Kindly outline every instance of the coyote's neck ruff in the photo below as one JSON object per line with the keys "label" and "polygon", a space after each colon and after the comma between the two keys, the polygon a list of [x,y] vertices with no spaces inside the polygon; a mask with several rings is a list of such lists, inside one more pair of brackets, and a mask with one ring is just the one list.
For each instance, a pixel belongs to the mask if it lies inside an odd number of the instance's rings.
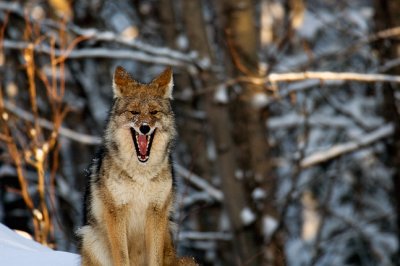
{"label": "coyote's neck ruff", "polygon": [[142,84],[134,80],[121,66],[115,70],[113,86],[114,92],[114,99],[105,133],[103,147],[98,157],[94,160],[90,170],[90,180],[85,202],[87,207],[85,212],[87,219],[86,224],[80,231],[82,238],[81,248],[82,260],[82,265],[152,265],[189,265],[195,263],[187,259],[177,260],[172,242],[169,218],[173,202],[173,185],[172,168],[170,160],[170,147],[176,133],[170,102],[173,83],[170,67],[148,84]]}

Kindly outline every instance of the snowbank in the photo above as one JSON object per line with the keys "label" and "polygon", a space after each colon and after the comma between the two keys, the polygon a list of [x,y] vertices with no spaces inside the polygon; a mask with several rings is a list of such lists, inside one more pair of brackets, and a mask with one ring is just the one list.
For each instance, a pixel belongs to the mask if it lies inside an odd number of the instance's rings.
{"label": "snowbank", "polygon": [[33,266],[70,266],[74,265],[75,266],[80,264],[80,260],[79,255],[60,251],[55,251],[36,242],[25,238],[19,235],[2,224],[0,224],[0,264],[10,266],[22,266],[26,265]]}

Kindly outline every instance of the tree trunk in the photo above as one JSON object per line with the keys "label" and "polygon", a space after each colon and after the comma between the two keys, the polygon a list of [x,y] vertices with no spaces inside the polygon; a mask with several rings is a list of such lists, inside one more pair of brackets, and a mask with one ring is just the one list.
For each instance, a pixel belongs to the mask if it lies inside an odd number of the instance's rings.
{"label": "tree trunk", "polygon": [[[190,170],[202,177],[210,181],[210,173],[209,162],[207,158],[206,143],[206,136],[204,133],[204,127],[205,129],[204,121],[192,119],[193,110],[197,107],[196,99],[192,98],[180,104],[179,107],[182,108],[181,114],[182,113],[188,116],[185,120],[184,126],[178,123],[178,130],[180,136],[188,146],[188,151],[191,156]],[[163,30],[167,44],[171,47],[176,48],[177,32],[174,14],[173,1],[169,0],[162,0],[160,3],[160,12]],[[175,73],[175,83],[178,90],[184,91],[192,87],[190,77],[187,72],[182,71],[181,73]]]}
{"label": "tree trunk", "polygon": [[[224,204],[230,219],[231,227],[234,237],[233,245],[237,255],[236,264],[240,265],[248,262],[259,251],[256,244],[254,232],[249,228],[245,228],[241,218],[241,212],[247,207],[246,196],[246,191],[242,182],[235,178],[235,168],[236,162],[231,132],[232,126],[230,122],[229,110],[227,105],[214,102],[214,93],[208,93],[206,97],[205,109],[211,126],[210,133],[212,135],[217,151],[217,160],[218,170],[222,183],[222,189],[224,193]],[[210,48],[205,23],[203,19],[201,0],[193,0],[189,1],[183,1],[183,7],[185,11],[185,25],[190,43],[191,47],[198,51],[200,56],[209,59],[213,66],[216,62]],[[202,73],[202,87],[208,87],[217,84],[218,81],[214,73],[206,71]],[[257,258],[246,265],[257,265]]]}
{"label": "tree trunk", "polygon": [[[387,145],[387,153],[390,164],[394,171],[393,176],[394,189],[392,190],[397,217],[397,229],[398,243],[400,243],[400,162],[400,105],[396,98],[395,92],[397,88],[395,84],[383,83],[384,105],[384,116],[387,121],[393,123],[395,126],[395,131],[392,138],[389,141]],[[398,0],[393,1],[387,0],[375,0],[376,18],[376,28],[378,31],[398,26],[400,25],[400,1]],[[400,57],[400,45],[397,38],[396,40],[382,40],[377,46],[378,51],[382,61],[389,59]],[[391,69],[390,74],[400,75],[400,67]],[[400,265],[400,258],[398,257],[394,259],[397,261],[396,265]],[[398,254],[400,254],[400,245],[398,245],[399,250]]]}
{"label": "tree trunk", "polygon": [[[263,215],[273,219],[278,220],[278,213],[274,204],[276,181],[272,171],[272,167],[269,158],[269,146],[267,140],[267,134],[266,123],[268,116],[268,111],[266,103],[267,93],[264,85],[245,83],[240,83],[241,92],[237,94],[235,99],[231,105],[231,110],[233,115],[236,150],[238,157],[240,171],[244,173],[244,178],[248,186],[249,194],[256,187],[263,187],[267,192],[268,196],[264,205]],[[224,0],[223,13],[226,37],[229,54],[234,67],[231,71],[232,76],[236,77],[241,76],[257,77],[261,75],[259,68],[259,60],[258,56],[259,46],[259,33],[256,23],[256,15],[255,6],[252,0],[237,1],[233,0]],[[280,237],[276,237],[270,245],[265,249],[266,258],[267,265],[284,265],[283,244]],[[262,217],[259,217],[258,224],[262,226]],[[259,232],[263,232],[260,227]]]}

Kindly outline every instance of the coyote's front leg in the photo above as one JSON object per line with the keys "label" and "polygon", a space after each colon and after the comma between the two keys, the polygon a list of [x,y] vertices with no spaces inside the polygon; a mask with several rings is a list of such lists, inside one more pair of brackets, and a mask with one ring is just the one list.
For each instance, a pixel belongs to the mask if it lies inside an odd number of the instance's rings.
{"label": "coyote's front leg", "polygon": [[168,223],[168,218],[166,210],[153,206],[148,209],[147,213],[146,234],[146,252],[147,262],[149,266],[164,266],[163,258],[164,260],[164,244],[167,227]]}
{"label": "coyote's front leg", "polygon": [[107,238],[110,245],[108,246],[110,247],[113,264],[113,266],[129,266],[129,259],[127,238],[125,213],[124,208],[117,208],[113,206],[104,212],[104,222],[105,220]]}

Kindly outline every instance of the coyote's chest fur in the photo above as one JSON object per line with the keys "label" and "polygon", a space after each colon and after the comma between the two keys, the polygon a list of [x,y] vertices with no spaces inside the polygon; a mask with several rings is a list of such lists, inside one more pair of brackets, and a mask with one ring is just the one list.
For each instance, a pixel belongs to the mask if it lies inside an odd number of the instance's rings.
{"label": "coyote's chest fur", "polygon": [[166,203],[172,191],[172,183],[171,179],[157,180],[157,175],[151,179],[146,176],[135,176],[128,180],[117,178],[110,178],[105,181],[105,186],[112,197],[116,206],[122,208],[126,207],[127,211],[127,230],[129,235],[136,234],[144,232],[146,220],[144,215],[149,208],[155,208],[162,209]]}
{"label": "coyote's chest fur", "polygon": [[151,203],[158,206],[162,206],[171,191],[172,187],[172,182],[166,181],[151,181],[147,180],[143,181],[135,181],[121,182],[121,180],[115,179],[107,179],[106,182],[106,186],[113,197],[113,199],[115,202],[116,206],[128,205],[132,205],[134,208],[134,210],[140,213],[146,210]]}
{"label": "coyote's chest fur", "polygon": [[86,192],[87,218],[86,225],[80,229],[81,243],[82,265],[144,266],[181,265],[194,265],[192,260],[182,259],[177,259],[172,242],[170,219],[174,196],[172,169],[170,154],[171,143],[175,135],[174,118],[170,104],[172,85],[172,73],[169,68],[149,84],[141,84],[132,79],[126,71],[119,67],[116,71],[114,77],[114,102],[110,112],[109,121],[106,127],[102,151],[93,162],[90,170],[88,194]]}

